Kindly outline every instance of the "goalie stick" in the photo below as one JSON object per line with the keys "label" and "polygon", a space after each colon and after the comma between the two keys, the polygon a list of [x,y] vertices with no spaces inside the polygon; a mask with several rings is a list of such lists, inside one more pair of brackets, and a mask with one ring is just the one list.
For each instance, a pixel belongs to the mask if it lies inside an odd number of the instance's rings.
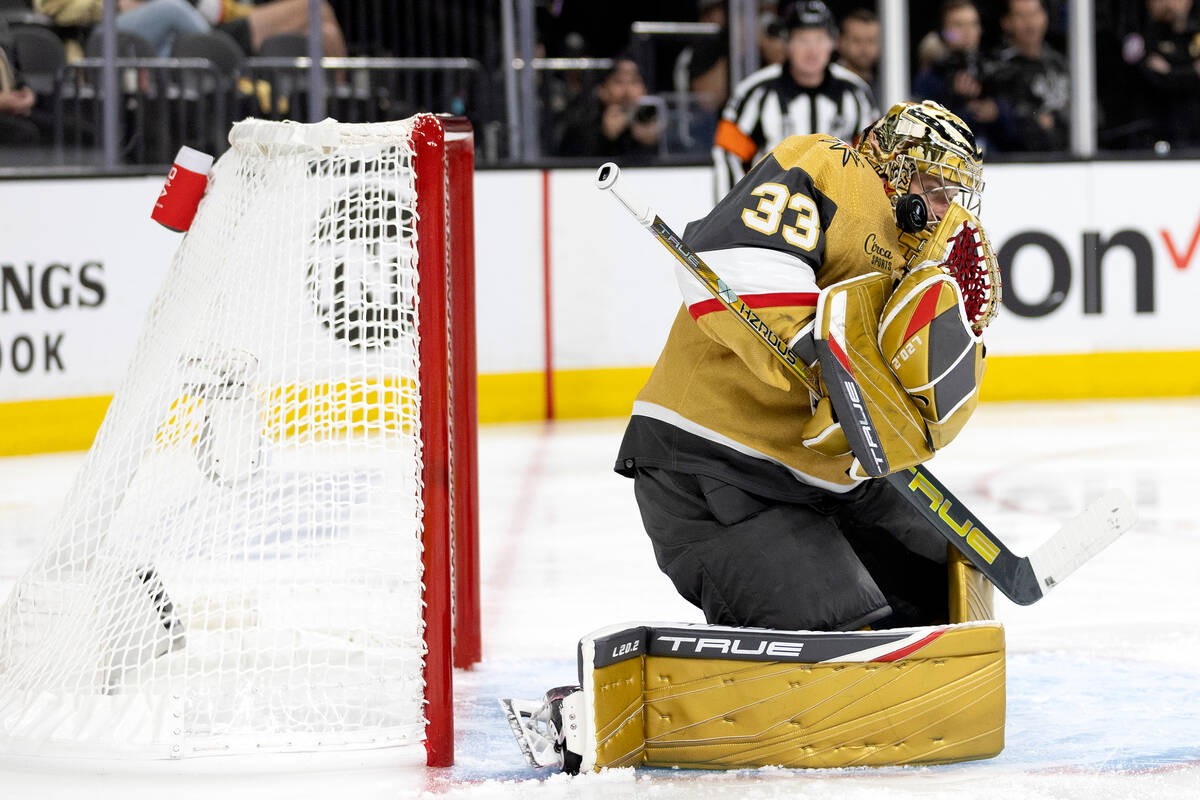
{"label": "goalie stick", "polygon": [[[1124,491],[1112,490],[1090,503],[1082,513],[1070,520],[1026,558],[1016,555],[963,505],[923,464],[884,476],[891,486],[913,504],[931,525],[958,550],[1011,601],[1023,605],[1033,604],[1080,566],[1117,539],[1136,522],[1136,512]],[[821,395],[816,378],[788,347],[786,339],[777,335],[648,205],[617,186],[621,169],[610,161],[600,167],[595,178],[597,189],[610,192],[705,288],[775,355],[785,368],[815,394]]]}

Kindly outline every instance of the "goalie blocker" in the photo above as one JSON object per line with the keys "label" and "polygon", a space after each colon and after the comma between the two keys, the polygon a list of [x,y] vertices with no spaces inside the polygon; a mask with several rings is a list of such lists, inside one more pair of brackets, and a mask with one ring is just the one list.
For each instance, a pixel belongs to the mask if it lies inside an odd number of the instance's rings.
{"label": "goalie blocker", "polygon": [[[899,765],[954,762],[994,757],[1004,748],[1005,658],[1003,628],[996,622],[982,621],[927,627],[848,632],[799,632],[700,625],[633,623],[605,628],[583,637],[579,645],[579,686],[552,688],[541,701],[500,700],[526,761],[533,767],[558,767],[569,773],[633,766],[727,769],[768,766],[795,768]],[[956,553],[951,558],[950,620],[979,620],[992,616],[991,586]]]}

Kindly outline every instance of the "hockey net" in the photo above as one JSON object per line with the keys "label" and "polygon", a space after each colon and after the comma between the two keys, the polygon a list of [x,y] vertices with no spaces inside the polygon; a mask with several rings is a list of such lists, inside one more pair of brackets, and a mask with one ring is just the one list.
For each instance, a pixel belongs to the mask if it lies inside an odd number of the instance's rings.
{"label": "hockey net", "polygon": [[148,315],[130,367],[38,558],[0,609],[0,753],[178,758],[203,755],[408,746],[416,761],[443,765],[452,761],[451,658],[456,639],[461,667],[479,659],[475,536],[472,252],[470,127],[424,114],[402,122],[368,125],[273,123],[251,120],[234,125],[230,149],[215,165],[206,195]]}

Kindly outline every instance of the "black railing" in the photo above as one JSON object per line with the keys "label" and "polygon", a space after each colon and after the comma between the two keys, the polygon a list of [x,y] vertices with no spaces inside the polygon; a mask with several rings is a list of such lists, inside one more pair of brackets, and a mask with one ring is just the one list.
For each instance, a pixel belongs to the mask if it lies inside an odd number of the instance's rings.
{"label": "black railing", "polygon": [[[187,145],[218,156],[227,148],[227,133],[233,121],[249,116],[270,119],[308,120],[310,58],[247,58],[236,72],[223,71],[206,58],[119,58],[115,60],[118,78],[118,151],[121,164],[170,164],[180,145]],[[424,110],[480,114],[481,149],[486,155],[488,132],[486,112],[496,104],[485,71],[477,60],[463,58],[323,58],[325,114],[346,122],[372,122],[399,119]],[[61,68],[55,82],[54,144],[58,163],[99,164],[103,121],[103,59],[84,59]]]}
{"label": "black railing", "polygon": [[[224,139],[233,116],[231,106],[235,101],[234,78],[224,74],[206,59],[183,58],[116,58],[118,81],[118,151],[122,163],[170,163],[179,147],[186,144],[208,152],[224,151]],[[104,59],[83,59],[60,69],[54,86],[54,145],[61,163],[87,164],[100,161],[99,144],[103,129],[104,84],[102,78]]]}

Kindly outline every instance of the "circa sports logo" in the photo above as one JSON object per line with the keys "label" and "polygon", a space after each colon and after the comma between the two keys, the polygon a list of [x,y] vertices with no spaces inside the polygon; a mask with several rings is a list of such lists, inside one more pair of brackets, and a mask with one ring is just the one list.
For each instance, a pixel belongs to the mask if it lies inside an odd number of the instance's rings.
{"label": "circa sports logo", "polygon": [[870,259],[871,265],[883,271],[891,271],[893,268],[893,261],[894,259],[892,250],[879,245],[877,235],[873,232],[868,234],[864,242],[863,249]]}

